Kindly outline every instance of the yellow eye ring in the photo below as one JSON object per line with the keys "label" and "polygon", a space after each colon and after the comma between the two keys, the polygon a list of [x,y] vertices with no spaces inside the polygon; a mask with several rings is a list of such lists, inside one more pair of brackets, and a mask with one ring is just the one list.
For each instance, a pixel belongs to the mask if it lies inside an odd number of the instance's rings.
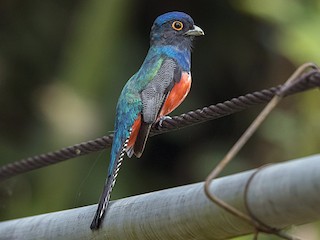
{"label": "yellow eye ring", "polygon": [[183,28],[183,23],[180,21],[174,21],[172,24],[172,28],[177,31],[181,31]]}

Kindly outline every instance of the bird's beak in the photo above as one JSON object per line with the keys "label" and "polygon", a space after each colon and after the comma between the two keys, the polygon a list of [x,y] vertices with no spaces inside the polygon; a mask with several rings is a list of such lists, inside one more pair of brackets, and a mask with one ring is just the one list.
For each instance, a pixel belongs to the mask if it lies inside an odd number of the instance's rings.
{"label": "bird's beak", "polygon": [[194,24],[193,29],[191,29],[186,32],[185,31],[185,35],[194,36],[200,36],[204,35],[204,31],[199,27],[195,25]]}

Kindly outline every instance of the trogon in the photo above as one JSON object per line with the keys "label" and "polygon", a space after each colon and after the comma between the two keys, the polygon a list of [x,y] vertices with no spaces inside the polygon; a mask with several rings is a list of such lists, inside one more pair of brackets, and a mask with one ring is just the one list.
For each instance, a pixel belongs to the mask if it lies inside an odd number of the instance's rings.
{"label": "trogon", "polygon": [[142,154],[152,125],[156,122],[162,120],[178,106],[180,105],[187,95],[191,86],[191,71],[190,73],[192,43],[195,36],[199,36],[204,35],[203,29],[195,25],[193,19],[185,13],[181,12],[170,12],[157,17],[153,24],[150,34],[150,47],[146,57],[138,72],[131,77],[123,88],[116,107],[115,129],[108,171],[108,174],[96,213],[90,227],[92,229],[98,229],[101,224],[109,202],[112,189],[113,188],[125,153],[130,157],[134,155],[139,158]]}

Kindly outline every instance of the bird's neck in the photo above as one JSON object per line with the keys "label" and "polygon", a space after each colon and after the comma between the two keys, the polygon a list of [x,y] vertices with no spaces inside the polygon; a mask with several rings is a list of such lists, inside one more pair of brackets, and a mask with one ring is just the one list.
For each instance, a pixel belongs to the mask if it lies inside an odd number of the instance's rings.
{"label": "bird's neck", "polygon": [[182,48],[178,46],[168,45],[162,45],[158,46],[151,46],[150,50],[155,53],[167,56],[176,60],[181,67],[182,67],[183,71],[190,72],[191,64],[191,49],[189,48]]}

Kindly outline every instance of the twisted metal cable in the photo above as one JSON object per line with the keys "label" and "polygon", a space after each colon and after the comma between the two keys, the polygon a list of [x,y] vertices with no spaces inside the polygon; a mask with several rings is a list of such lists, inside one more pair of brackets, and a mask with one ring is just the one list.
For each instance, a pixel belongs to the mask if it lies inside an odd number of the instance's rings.
{"label": "twisted metal cable", "polygon": [[[220,103],[185,113],[179,116],[175,116],[170,119],[166,119],[163,121],[161,127],[157,122],[152,128],[150,136],[152,136],[179,129],[223,117],[241,111],[256,105],[269,102],[275,94],[277,94],[282,85],[251,93]],[[23,173],[73,158],[102,150],[111,146],[113,138],[113,133],[96,139],[66,147],[59,150],[19,160],[0,167],[0,181],[17,175]],[[282,96],[288,96],[311,89],[316,87],[320,87],[320,74],[319,70],[312,70],[300,76],[291,86],[281,91]]]}

